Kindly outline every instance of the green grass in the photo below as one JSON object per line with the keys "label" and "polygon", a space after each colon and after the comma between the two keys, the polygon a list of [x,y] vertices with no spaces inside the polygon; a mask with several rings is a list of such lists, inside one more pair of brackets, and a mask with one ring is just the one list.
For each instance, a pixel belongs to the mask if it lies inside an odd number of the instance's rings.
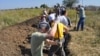
{"label": "green grass", "polygon": [[43,9],[17,9],[15,10],[10,10],[0,11],[0,29],[2,29],[2,28],[7,26],[14,25],[14,24],[22,22],[35,16],[37,16],[41,14],[41,10]]}
{"label": "green grass", "polygon": [[75,22],[77,17],[76,18],[77,14],[76,16],[76,11],[74,10],[67,10],[68,16],[71,20],[73,22]]}

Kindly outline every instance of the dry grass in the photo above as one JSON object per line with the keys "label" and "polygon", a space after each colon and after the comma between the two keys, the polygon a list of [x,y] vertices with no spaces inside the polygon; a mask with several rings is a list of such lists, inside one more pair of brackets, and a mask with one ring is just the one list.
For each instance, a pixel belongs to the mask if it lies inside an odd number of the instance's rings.
{"label": "dry grass", "polygon": [[41,14],[41,10],[43,9],[17,9],[15,10],[8,10],[0,11],[0,29],[1,29],[7,26],[14,25],[14,24],[22,22],[31,18],[35,16],[37,16]]}
{"label": "dry grass", "polygon": [[85,29],[85,31],[81,32],[83,31],[75,32],[71,32],[72,38],[71,42],[70,43],[69,48],[71,51],[72,56],[100,56],[100,51],[99,53],[100,49],[100,44],[99,46],[100,42],[98,45],[98,43],[94,43],[96,38],[98,38],[94,35],[96,34],[92,31],[88,31],[88,33]]}
{"label": "dry grass", "polygon": [[[99,15],[100,17],[100,12],[98,11],[86,11],[86,16],[87,16],[85,20],[85,30],[83,31],[74,31],[70,32],[72,36],[71,42],[69,44],[69,46],[68,46],[71,52],[71,55],[74,56],[100,56],[100,21],[99,23],[100,19]],[[69,17],[71,18],[72,23],[75,23],[75,18],[76,20],[75,15],[75,11],[73,10],[72,12],[70,9],[69,13]]]}
{"label": "dry grass", "polygon": [[[100,22],[100,18],[99,15],[100,17],[100,12],[98,11],[86,11],[86,15],[87,15],[85,23],[85,30],[83,31],[74,31],[70,32],[72,36],[71,42],[69,44],[69,46],[68,46],[71,52],[71,55],[74,56],[100,56],[100,25],[99,20]],[[19,10],[12,10],[4,11],[0,11],[0,28],[2,28],[6,26],[13,25],[20,22],[24,21],[30,18],[40,14],[41,13],[41,9],[23,9]],[[72,23],[75,23],[76,17],[75,10],[69,10],[68,16],[71,18]]]}

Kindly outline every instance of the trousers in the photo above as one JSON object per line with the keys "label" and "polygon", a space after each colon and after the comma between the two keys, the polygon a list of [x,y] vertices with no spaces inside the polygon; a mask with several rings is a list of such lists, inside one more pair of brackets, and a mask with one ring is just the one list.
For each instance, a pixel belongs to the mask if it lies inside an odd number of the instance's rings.
{"label": "trousers", "polygon": [[49,51],[48,56],[54,56],[55,53],[57,56],[65,56],[65,51],[64,53],[63,45],[64,39],[62,39],[61,41],[60,39],[59,45],[52,45]]}

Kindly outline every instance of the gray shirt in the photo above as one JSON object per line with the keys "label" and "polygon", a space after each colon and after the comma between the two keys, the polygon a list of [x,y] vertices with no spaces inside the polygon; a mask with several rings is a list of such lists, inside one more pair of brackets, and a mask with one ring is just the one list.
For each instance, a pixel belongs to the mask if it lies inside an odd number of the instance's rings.
{"label": "gray shirt", "polygon": [[80,7],[79,10],[79,17],[86,17],[84,8],[82,7]]}
{"label": "gray shirt", "polygon": [[46,38],[47,34],[46,33],[34,32],[36,33],[32,33],[31,38],[31,50],[32,56],[43,56],[43,42]]}

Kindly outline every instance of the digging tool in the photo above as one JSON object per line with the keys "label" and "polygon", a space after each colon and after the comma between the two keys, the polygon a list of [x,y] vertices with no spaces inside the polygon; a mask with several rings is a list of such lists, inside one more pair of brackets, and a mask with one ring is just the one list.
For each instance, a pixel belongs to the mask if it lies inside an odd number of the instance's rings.
{"label": "digging tool", "polygon": [[77,21],[78,19],[77,15],[77,11],[76,14],[75,25],[74,30],[76,30],[77,26]]}

